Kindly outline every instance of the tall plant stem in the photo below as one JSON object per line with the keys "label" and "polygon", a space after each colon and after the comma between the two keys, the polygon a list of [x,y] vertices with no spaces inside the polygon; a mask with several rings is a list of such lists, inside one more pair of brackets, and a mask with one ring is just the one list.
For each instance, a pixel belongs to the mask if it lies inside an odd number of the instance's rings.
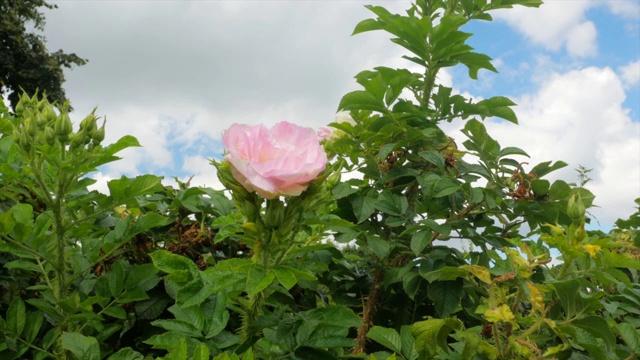
{"label": "tall plant stem", "polygon": [[363,324],[359,329],[357,337],[355,341],[358,345],[352,349],[352,353],[355,354],[363,353],[365,351],[366,337],[369,330],[373,325],[373,318],[377,310],[378,301],[382,293],[383,269],[377,269],[374,274],[373,282],[369,294],[365,300],[366,303],[363,310],[362,319]]}

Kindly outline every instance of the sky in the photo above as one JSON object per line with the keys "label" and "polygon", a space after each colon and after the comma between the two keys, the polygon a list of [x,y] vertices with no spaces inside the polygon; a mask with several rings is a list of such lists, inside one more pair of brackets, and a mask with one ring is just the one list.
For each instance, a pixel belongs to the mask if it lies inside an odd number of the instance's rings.
{"label": "sky", "polygon": [[[123,158],[91,175],[98,180],[97,188],[106,189],[107,180],[148,173],[164,176],[167,185],[194,176],[190,184],[221,188],[209,159],[220,158],[224,150],[220,142],[222,131],[233,123],[272,124],[283,120],[318,129],[334,120],[339,101],[346,92],[360,89],[353,78],[360,71],[380,66],[413,68],[411,63],[400,58],[407,52],[390,42],[385,32],[374,32],[350,36],[357,22],[373,16],[363,5],[383,5],[397,14],[409,8],[409,1],[166,1],[58,0],[58,9],[46,11],[45,37],[50,51],[62,49],[90,60],[87,65],[65,72],[67,81],[63,84],[75,110],[71,118],[77,123],[97,106],[97,114],[107,117],[107,144],[127,134],[137,137],[143,147],[122,151]],[[477,51],[491,56],[499,73],[480,72],[478,81],[470,80],[464,67],[449,68],[439,74],[439,82],[475,100],[500,95],[515,100],[519,126],[489,118],[484,124],[502,146],[518,146],[530,154],[529,164],[561,159],[570,165],[550,177],[576,183],[578,165],[592,169],[587,187],[596,194],[597,207],[591,211],[601,228],[609,228],[616,219],[634,213],[634,199],[640,197],[640,2],[636,0],[549,0],[538,9],[520,8],[496,11],[492,22],[472,22],[462,29],[475,35],[468,40]],[[442,126],[460,145],[465,139],[460,130],[465,123],[457,121]]]}

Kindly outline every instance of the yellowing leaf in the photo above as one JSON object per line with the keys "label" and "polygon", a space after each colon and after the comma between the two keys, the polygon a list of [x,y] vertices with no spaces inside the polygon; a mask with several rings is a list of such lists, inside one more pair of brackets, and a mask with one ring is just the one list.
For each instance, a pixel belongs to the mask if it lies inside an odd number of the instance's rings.
{"label": "yellowing leaf", "polygon": [[515,317],[508,305],[503,304],[499,307],[488,309],[484,314],[486,320],[492,323],[498,322],[499,321],[508,322],[514,319]]}
{"label": "yellowing leaf", "polygon": [[459,267],[466,271],[467,271],[476,277],[480,280],[487,284],[491,284],[491,277],[489,271],[486,267],[478,265],[463,265]]}
{"label": "yellowing leaf", "polygon": [[595,258],[597,255],[596,256],[596,251],[598,251],[602,249],[599,245],[595,245],[588,244],[584,245],[583,246],[583,247],[591,256]]}

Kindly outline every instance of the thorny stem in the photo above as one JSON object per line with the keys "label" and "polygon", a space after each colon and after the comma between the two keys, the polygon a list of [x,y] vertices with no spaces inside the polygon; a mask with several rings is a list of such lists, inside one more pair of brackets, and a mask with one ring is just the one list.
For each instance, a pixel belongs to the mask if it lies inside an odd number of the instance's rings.
{"label": "thorny stem", "polygon": [[363,324],[359,329],[357,337],[355,341],[358,345],[352,349],[352,354],[359,354],[365,352],[366,336],[369,330],[373,325],[373,318],[377,310],[378,301],[382,292],[383,273],[382,269],[375,270],[373,281],[370,292],[366,299],[366,304],[363,309],[362,320]]}

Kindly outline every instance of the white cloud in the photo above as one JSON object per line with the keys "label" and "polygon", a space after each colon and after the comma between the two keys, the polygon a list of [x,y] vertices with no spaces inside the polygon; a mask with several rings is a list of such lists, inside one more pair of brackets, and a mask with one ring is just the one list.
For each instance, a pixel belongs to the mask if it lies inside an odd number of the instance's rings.
{"label": "white cloud", "polygon": [[589,21],[585,21],[574,26],[568,31],[566,43],[567,50],[570,55],[577,57],[585,57],[592,56],[597,54],[597,46],[596,39],[597,31],[593,22]]}
{"label": "white cloud", "polygon": [[640,60],[637,60],[619,68],[620,76],[624,83],[625,87],[629,88],[640,83]]}
{"label": "white cloud", "polygon": [[190,186],[200,186],[213,188],[219,190],[223,190],[224,188],[217,176],[217,171],[215,167],[211,165],[210,160],[199,155],[195,155],[191,156],[185,156],[184,161],[182,166],[182,170],[190,175],[185,179],[181,179],[181,181],[187,181],[191,176]]}
{"label": "white cloud", "polygon": [[517,7],[510,9],[496,11],[495,18],[504,21],[522,33],[535,44],[541,45],[550,50],[559,50],[565,46],[570,55],[580,57],[595,55],[597,50],[595,25],[585,19],[585,11],[595,4],[587,1],[566,1],[552,0],[546,2],[538,8]]}
{"label": "white cloud", "polygon": [[589,174],[594,180],[587,185],[596,195],[596,204],[602,207],[591,211],[604,224],[611,225],[617,218],[629,216],[633,211],[633,200],[640,195],[640,123],[633,122],[623,104],[626,96],[620,78],[609,68],[588,67],[584,69],[555,74],[534,93],[514,100],[520,105],[515,109],[520,121],[518,126],[505,122],[487,121],[488,132],[498,140],[502,146],[517,146],[528,152],[531,157],[531,164],[552,160],[560,160],[570,163],[568,167],[556,173],[553,178],[561,178],[572,183],[577,180],[574,169],[581,165],[594,170]]}
{"label": "white cloud", "polygon": [[633,0],[607,0],[606,4],[611,12],[616,15],[629,19],[640,19],[640,2]]}

